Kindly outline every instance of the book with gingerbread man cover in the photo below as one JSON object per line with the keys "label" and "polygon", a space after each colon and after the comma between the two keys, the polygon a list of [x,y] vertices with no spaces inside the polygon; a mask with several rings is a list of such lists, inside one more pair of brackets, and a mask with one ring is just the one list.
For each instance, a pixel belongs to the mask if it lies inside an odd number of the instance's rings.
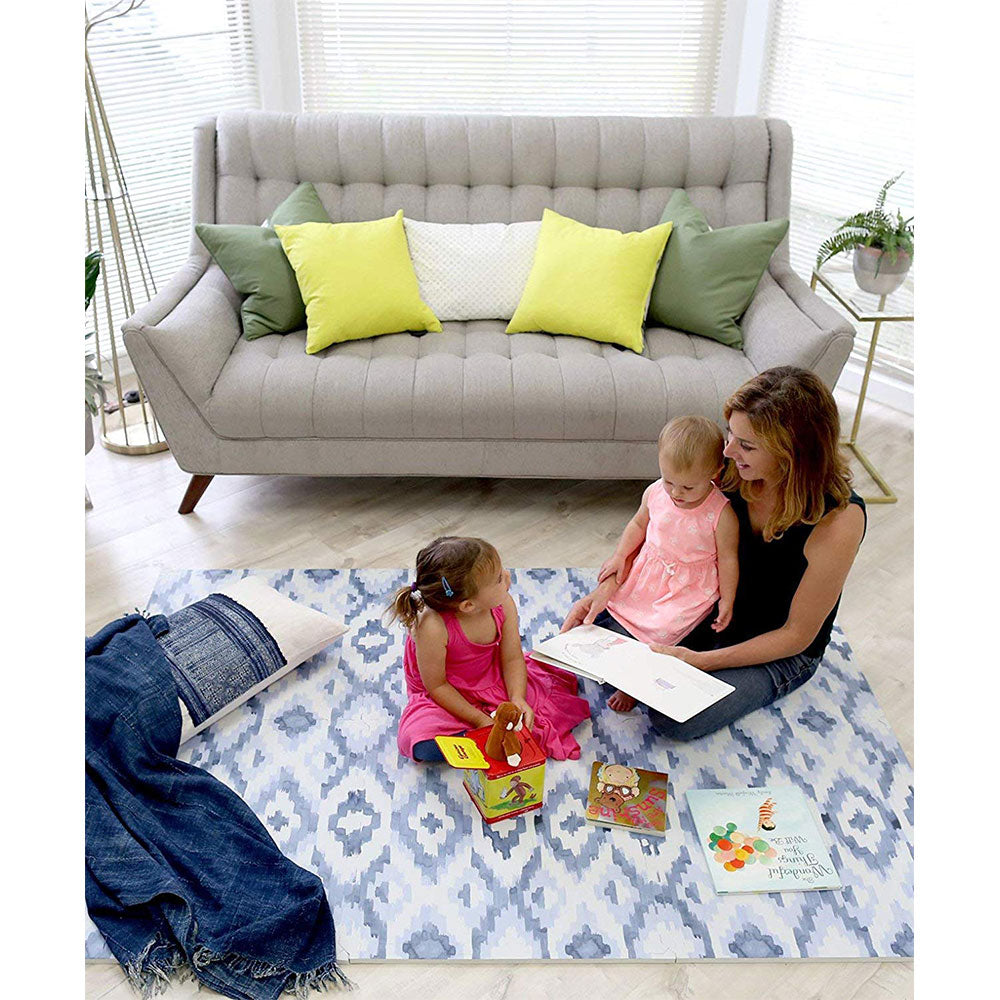
{"label": "book with gingerbread man cover", "polygon": [[664,837],[667,825],[667,805],[668,775],[662,772],[647,770],[616,763],[594,761],[585,813],[586,819],[600,826],[619,827],[643,834]]}

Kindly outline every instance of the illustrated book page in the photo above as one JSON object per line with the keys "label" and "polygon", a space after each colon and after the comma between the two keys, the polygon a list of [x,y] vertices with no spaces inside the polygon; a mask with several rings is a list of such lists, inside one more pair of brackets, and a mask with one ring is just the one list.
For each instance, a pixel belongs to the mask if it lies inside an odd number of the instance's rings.
{"label": "illustrated book page", "polygon": [[616,632],[593,625],[581,625],[539,643],[532,651],[532,656],[544,662],[557,665],[598,682],[611,684],[648,706],[679,722],[684,722],[732,692],[732,686],[676,657],[654,652],[645,644]]}
{"label": "illustrated book page", "polygon": [[840,889],[841,883],[828,851],[826,837],[812,803],[798,787],[789,785],[752,788],[700,789],[687,791],[687,800],[717,894],[761,892]]}

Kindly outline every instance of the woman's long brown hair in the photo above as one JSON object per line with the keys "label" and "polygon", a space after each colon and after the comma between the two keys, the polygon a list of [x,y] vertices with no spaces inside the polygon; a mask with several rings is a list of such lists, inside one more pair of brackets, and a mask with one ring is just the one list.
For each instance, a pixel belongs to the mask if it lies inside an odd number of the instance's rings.
{"label": "woman's long brown hair", "polygon": [[[782,366],[766,370],[746,383],[729,397],[724,407],[725,419],[729,420],[733,412],[745,413],[760,443],[778,462],[781,477],[777,486],[778,501],[762,530],[765,542],[778,538],[789,528],[797,523],[816,524],[829,510],[845,508],[851,493],[851,472],[839,446],[840,428],[839,414],[832,393],[814,373],[797,367]],[[734,462],[728,461],[722,477],[722,490],[738,490],[744,499],[753,500],[759,491],[759,484],[741,479]]]}

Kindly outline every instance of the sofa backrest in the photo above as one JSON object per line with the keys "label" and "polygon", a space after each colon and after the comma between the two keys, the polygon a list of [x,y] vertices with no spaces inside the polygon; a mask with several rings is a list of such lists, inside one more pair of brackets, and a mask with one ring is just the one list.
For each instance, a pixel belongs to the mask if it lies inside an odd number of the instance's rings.
{"label": "sofa backrest", "polygon": [[[546,206],[587,224],[632,231],[656,225],[672,191],[683,187],[714,228],[789,216],[791,133],[786,123],[775,119],[704,117],[680,118],[337,114],[299,114],[241,110],[202,121],[196,130],[194,158],[194,221],[257,225],[302,181],[312,181],[333,221],[359,221],[384,217],[401,208],[408,217],[435,222],[510,222],[539,219]],[[787,260],[787,239],[777,253]]]}

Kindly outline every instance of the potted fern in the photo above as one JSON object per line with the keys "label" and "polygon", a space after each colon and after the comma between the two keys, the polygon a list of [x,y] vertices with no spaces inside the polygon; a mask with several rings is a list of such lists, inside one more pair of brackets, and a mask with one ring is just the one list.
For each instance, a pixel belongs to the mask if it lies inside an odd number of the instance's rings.
{"label": "potted fern", "polygon": [[818,252],[816,263],[817,270],[827,261],[838,254],[853,250],[853,269],[856,283],[863,290],[883,297],[896,290],[904,281],[912,263],[914,248],[914,231],[913,216],[905,220],[898,208],[894,217],[884,209],[887,192],[901,176],[901,172],[882,185],[874,209],[856,214],[846,219],[836,231],[823,243]]}
{"label": "potted fern", "polygon": [[[94,444],[93,418],[99,411],[99,405],[104,401],[105,395],[104,379],[98,367],[96,353],[87,353],[85,357],[85,454],[91,450]],[[101,252],[93,251],[85,257],[85,311],[89,308],[94,295],[101,266]],[[85,333],[85,340],[94,336],[93,330]]]}

